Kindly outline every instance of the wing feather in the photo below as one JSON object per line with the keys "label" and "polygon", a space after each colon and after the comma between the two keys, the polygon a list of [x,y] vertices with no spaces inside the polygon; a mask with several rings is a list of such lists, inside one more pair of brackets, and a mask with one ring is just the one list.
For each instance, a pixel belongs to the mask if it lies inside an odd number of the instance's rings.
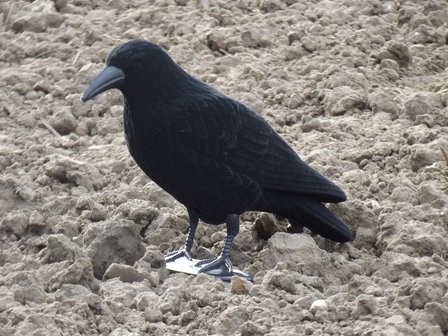
{"label": "wing feather", "polygon": [[206,156],[229,168],[236,174],[247,177],[264,189],[312,195],[319,201],[338,202],[346,199],[344,192],[335,184],[305,163],[294,151],[272,128],[263,118],[244,105],[224,95],[219,95],[215,93],[192,97],[177,105],[183,108],[174,119],[174,125],[178,130],[179,144],[200,155]]}

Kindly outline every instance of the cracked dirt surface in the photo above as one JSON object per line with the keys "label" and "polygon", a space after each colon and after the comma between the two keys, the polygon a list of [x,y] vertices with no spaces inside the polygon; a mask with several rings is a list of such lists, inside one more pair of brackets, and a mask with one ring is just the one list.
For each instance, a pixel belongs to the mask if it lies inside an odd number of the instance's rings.
{"label": "cracked dirt surface", "polygon": [[[0,335],[365,335],[448,335],[448,44],[448,8],[445,1],[265,0],[231,1],[183,0],[169,1],[3,0],[0,7]],[[296,235],[285,234],[285,221],[266,214],[248,213],[241,217],[242,228],[231,256],[236,266],[254,275],[254,284],[236,280],[229,284],[205,275],[170,274],[164,267],[163,254],[182,245],[188,227],[185,209],[146,177],[128,155],[123,135],[121,97],[116,90],[85,104],[79,100],[84,88],[101,68],[108,52],[116,44],[140,37],[161,44],[184,69],[260,112],[306,161],[340,185],[348,193],[349,201],[332,207],[356,233],[353,243],[335,244],[310,234]],[[220,251],[225,234],[224,227],[200,225],[193,253],[201,258]]]}

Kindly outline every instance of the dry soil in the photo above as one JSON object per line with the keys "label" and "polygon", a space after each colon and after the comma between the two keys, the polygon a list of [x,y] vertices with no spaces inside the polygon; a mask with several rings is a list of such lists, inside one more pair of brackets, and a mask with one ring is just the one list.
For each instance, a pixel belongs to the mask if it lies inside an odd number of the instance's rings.
{"label": "dry soil", "polygon": [[[448,6],[445,0],[301,0],[250,0],[246,1],[202,0],[92,0],[1,0],[0,13],[0,335],[112,335],[412,335],[448,336],[448,44]],[[164,267],[163,254],[182,245],[188,227],[186,210],[145,176],[128,155],[123,135],[121,95],[115,90],[84,104],[79,100],[84,88],[103,66],[104,59],[113,46],[137,37],[160,43],[184,69],[261,113],[306,161],[340,185],[347,192],[349,200],[331,208],[353,228],[354,242],[339,245],[310,234],[284,234],[286,222],[268,214],[248,213],[242,217],[242,228],[231,256],[236,266],[254,275],[254,283],[235,280],[229,284],[205,275],[170,274]],[[201,258],[220,251],[225,232],[223,227],[201,225],[193,253]]]}

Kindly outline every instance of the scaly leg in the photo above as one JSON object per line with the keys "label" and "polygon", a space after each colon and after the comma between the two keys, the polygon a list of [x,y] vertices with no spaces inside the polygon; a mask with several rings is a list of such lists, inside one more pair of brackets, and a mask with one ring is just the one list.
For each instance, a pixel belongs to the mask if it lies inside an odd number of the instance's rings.
{"label": "scaly leg", "polygon": [[232,275],[232,271],[233,267],[231,262],[229,258],[230,252],[234,239],[239,231],[239,216],[235,214],[230,214],[226,216],[227,237],[226,238],[224,247],[221,253],[217,258],[210,260],[210,259],[201,261],[196,264],[196,266],[203,266],[199,271],[205,273],[216,276],[221,276]]}
{"label": "scaly leg", "polygon": [[180,258],[184,256],[191,260],[191,258],[190,253],[193,246],[195,233],[197,228],[199,219],[197,215],[193,212],[187,209],[188,210],[189,218],[189,223],[190,225],[187,238],[185,243],[185,247],[183,249],[176,251],[171,252],[165,256],[165,259],[166,263],[175,261],[175,260]]}

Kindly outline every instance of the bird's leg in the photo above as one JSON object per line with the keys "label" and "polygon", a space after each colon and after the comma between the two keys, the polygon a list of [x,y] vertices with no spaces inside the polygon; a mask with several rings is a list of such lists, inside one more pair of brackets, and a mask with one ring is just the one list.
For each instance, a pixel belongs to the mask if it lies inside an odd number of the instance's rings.
{"label": "bird's leg", "polygon": [[233,266],[229,258],[230,252],[234,239],[239,231],[239,216],[235,214],[228,214],[226,218],[227,236],[225,242],[224,247],[220,255],[216,259],[210,260],[205,260],[197,263],[196,266],[203,266],[199,271],[205,273],[216,276],[231,275]]}
{"label": "bird's leg", "polygon": [[291,222],[290,223],[287,228],[287,232],[290,233],[303,233],[304,227],[304,226],[296,222],[294,222],[290,220],[289,219],[287,220]]}
{"label": "bird's leg", "polygon": [[189,209],[188,211],[190,228],[189,226],[188,236],[185,243],[185,247],[183,249],[176,251],[171,252],[165,256],[165,259],[166,263],[175,261],[175,260],[184,256],[191,260],[192,259],[190,255],[191,250],[193,246],[195,233],[197,228],[199,219],[197,215],[191,211]]}

